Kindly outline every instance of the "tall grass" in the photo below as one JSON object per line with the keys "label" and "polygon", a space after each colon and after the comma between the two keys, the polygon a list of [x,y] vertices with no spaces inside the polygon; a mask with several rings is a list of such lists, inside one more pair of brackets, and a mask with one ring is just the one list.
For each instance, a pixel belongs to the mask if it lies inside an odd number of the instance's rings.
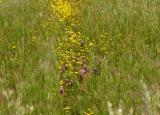
{"label": "tall grass", "polygon": [[[56,115],[67,114],[81,114],[85,114],[91,110],[93,111],[95,115],[120,114],[125,115],[132,114],[145,114],[156,115],[160,114],[160,63],[160,1],[158,0],[83,0],[80,9],[80,25],[77,29],[97,45],[90,52],[91,58],[89,61],[89,66],[95,70],[95,74],[85,82],[85,87],[81,93],[76,98],[77,100],[70,99],[71,110],[67,113],[63,108],[63,98],[59,93],[57,59],[55,51],[56,42],[59,36],[63,35],[63,28],[61,28],[60,23],[54,17],[49,0],[1,0],[0,3],[0,114],[52,114]],[[101,62],[97,67],[95,60],[97,56],[101,58]],[[106,48],[105,54],[101,53],[101,48]],[[75,0],[71,1],[76,3]]]}

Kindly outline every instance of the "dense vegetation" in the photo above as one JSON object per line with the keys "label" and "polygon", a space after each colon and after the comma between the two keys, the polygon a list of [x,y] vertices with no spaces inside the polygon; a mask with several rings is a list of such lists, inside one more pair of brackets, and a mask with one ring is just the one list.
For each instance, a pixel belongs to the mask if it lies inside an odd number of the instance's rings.
{"label": "dense vegetation", "polygon": [[66,115],[128,115],[160,115],[160,0],[0,0],[0,114],[9,115],[37,114]]}

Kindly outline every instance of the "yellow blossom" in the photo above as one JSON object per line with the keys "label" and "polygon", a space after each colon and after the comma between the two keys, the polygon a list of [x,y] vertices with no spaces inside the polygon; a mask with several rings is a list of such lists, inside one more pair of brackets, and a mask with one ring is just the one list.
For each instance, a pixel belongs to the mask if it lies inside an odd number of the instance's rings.
{"label": "yellow blossom", "polygon": [[66,110],[70,110],[70,108],[71,107],[67,106],[62,109]]}
{"label": "yellow blossom", "polygon": [[64,83],[62,79],[59,83],[60,85],[64,85],[62,84]]}
{"label": "yellow blossom", "polygon": [[93,46],[94,44],[90,42],[89,46]]}
{"label": "yellow blossom", "polygon": [[17,47],[14,45],[11,47],[14,49]]}
{"label": "yellow blossom", "polygon": [[57,11],[60,18],[60,21],[63,21],[69,18],[74,14],[73,9],[71,3],[67,0],[58,0],[57,5]]}

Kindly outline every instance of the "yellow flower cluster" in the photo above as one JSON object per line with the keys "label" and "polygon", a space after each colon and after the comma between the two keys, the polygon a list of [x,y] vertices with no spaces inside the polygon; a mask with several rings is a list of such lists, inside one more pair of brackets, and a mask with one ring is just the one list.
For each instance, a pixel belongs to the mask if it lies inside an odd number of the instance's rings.
{"label": "yellow flower cluster", "polygon": [[90,109],[88,109],[87,112],[84,112],[85,115],[94,115],[94,112]]}
{"label": "yellow flower cluster", "polygon": [[87,57],[88,49],[84,43],[84,38],[81,34],[80,32],[75,32],[72,28],[68,27],[67,28],[65,32],[65,39],[59,39],[58,42],[57,52],[56,52],[59,59],[60,73],[60,78],[61,80],[65,80],[67,79],[71,81],[69,82],[77,80],[79,75],[79,70],[85,66],[86,66]]}
{"label": "yellow flower cluster", "polygon": [[53,0],[51,6],[52,10],[54,9],[56,15],[58,15],[58,21],[68,22],[65,24],[67,25],[62,25],[63,30],[64,28],[63,34],[59,36],[57,44],[56,52],[58,59],[59,71],[59,75],[60,83],[59,81],[60,89],[60,94],[68,94],[67,90],[72,90],[72,88],[67,87],[72,85],[80,79],[79,76],[81,76],[81,77],[86,73],[87,69],[87,60],[88,56],[87,56],[89,49],[90,46],[94,46],[93,45],[92,43],[88,44],[88,47],[86,46],[88,42],[86,44],[86,39],[81,33],[81,32],[76,29],[75,31],[75,27],[78,28],[80,21],[79,22],[80,17],[76,15],[79,11],[78,10],[77,3],[74,3],[68,0]]}
{"label": "yellow flower cluster", "polygon": [[107,38],[107,36],[108,38],[107,33],[102,33],[104,34],[101,34],[99,39],[101,40],[97,43],[96,42],[97,46],[97,50],[99,50],[96,52],[100,52],[99,53],[102,57],[106,54],[108,53],[108,48],[107,50],[108,45]]}
{"label": "yellow flower cluster", "polygon": [[[55,9],[60,21],[64,21],[71,18],[73,16],[74,16],[75,13],[74,10],[73,6],[72,6],[70,1],[66,0],[55,0],[55,1],[51,3],[52,10],[55,11]],[[56,4],[53,4],[54,3]]]}
{"label": "yellow flower cluster", "polygon": [[[88,38],[81,33],[79,28],[80,22],[80,18],[77,13],[79,13],[77,3],[72,2],[68,0],[54,0],[51,5],[52,9],[54,9],[56,16],[58,15],[58,17],[59,17],[57,21],[62,21],[63,23],[60,22],[60,26],[59,31],[61,31],[62,32],[56,36],[58,36],[56,48],[56,52],[59,69],[59,83],[60,89],[59,87],[59,92],[63,97],[63,103],[65,107],[64,110],[70,112],[68,111],[73,109],[68,108],[73,106],[68,103],[70,103],[70,99],[72,99],[76,100],[78,93],[79,90],[81,90],[81,86],[78,84],[83,85],[84,82],[88,72],[89,72],[88,62],[89,58],[88,53],[89,55],[90,49],[94,46],[93,42],[89,42],[89,38]],[[89,114],[92,112],[88,112]]]}

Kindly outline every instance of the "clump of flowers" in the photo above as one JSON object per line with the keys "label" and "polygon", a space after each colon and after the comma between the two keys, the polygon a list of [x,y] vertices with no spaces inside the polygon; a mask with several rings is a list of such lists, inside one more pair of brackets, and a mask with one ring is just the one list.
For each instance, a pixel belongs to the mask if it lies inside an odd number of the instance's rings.
{"label": "clump of flowers", "polygon": [[70,1],[68,0],[55,0],[51,2],[51,6],[53,11],[56,12],[56,13],[58,16],[60,20],[60,21],[64,21],[68,19],[69,19],[75,15],[74,9]]}
{"label": "clump of flowers", "polygon": [[72,2],[68,0],[53,0],[51,3],[52,10],[54,10],[56,15],[59,17],[57,21],[61,21],[66,22],[66,25],[63,25],[62,30],[63,28],[63,34],[56,40],[58,41],[57,44],[56,53],[58,58],[59,72],[59,78],[60,84],[59,82],[60,88],[60,94],[63,95],[69,94],[70,91],[73,91],[73,88],[72,90],[74,84],[78,83],[78,81],[84,81],[85,78],[84,77],[88,70],[87,63],[88,56],[87,55],[89,50],[85,41],[86,38],[82,35],[80,31],[77,30],[79,23],[80,25],[79,19],[80,19],[78,15],[75,15],[79,12],[77,6],[76,8],[77,5]]}
{"label": "clump of flowers", "polygon": [[84,112],[85,115],[94,115],[94,112],[90,109],[88,109],[87,112]]}
{"label": "clump of flowers", "polygon": [[87,61],[88,57],[87,56],[88,52],[88,48],[87,48],[85,43],[84,42],[84,38],[81,34],[80,32],[75,32],[72,28],[68,27],[66,30],[64,38],[58,39],[57,52],[56,52],[58,57],[59,63],[59,68],[60,72],[59,77],[60,81],[60,85],[64,87],[66,91],[68,89],[67,86],[72,85],[77,81],[80,80],[82,80],[86,72],[88,71],[87,66]]}
{"label": "clump of flowers", "polygon": [[89,58],[88,53],[89,55],[90,49],[90,48],[94,46],[93,42],[89,42],[89,39],[81,33],[79,28],[80,22],[80,18],[78,15],[79,11],[77,5],[77,3],[72,2],[68,0],[53,0],[51,6],[54,11],[57,20],[60,24],[59,31],[61,31],[60,35],[59,33],[58,33],[56,49],[57,60],[59,68],[59,78],[58,76],[59,82],[59,93],[63,98],[63,104],[65,112],[67,112],[72,109],[68,108],[69,107],[73,106],[71,105],[70,104],[70,100],[77,100],[78,91],[82,92],[81,87],[82,87],[89,72],[88,62]]}

